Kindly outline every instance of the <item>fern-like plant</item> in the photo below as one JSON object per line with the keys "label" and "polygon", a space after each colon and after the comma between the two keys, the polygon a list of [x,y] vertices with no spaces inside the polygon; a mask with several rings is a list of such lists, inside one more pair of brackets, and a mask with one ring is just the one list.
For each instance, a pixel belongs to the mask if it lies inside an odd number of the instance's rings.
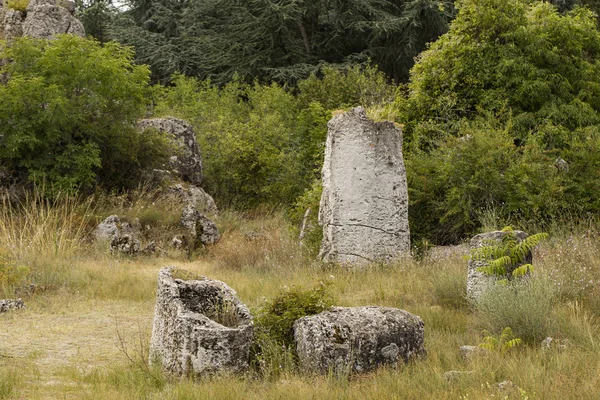
{"label": "fern-like plant", "polygon": [[506,283],[507,280],[516,277],[522,277],[533,271],[533,265],[529,263],[520,265],[540,242],[548,238],[548,233],[539,233],[529,236],[520,242],[512,227],[508,226],[501,231],[505,233],[500,243],[491,240],[487,245],[471,250],[471,258],[478,261],[483,261],[487,264],[477,269],[477,270],[483,273],[504,278],[500,283]]}
{"label": "fern-like plant", "polygon": [[478,347],[491,351],[496,351],[502,353],[504,353],[519,346],[523,343],[521,339],[514,337],[513,330],[509,327],[504,328],[499,336],[493,334],[485,330],[483,332],[484,337],[483,342],[478,345]]}

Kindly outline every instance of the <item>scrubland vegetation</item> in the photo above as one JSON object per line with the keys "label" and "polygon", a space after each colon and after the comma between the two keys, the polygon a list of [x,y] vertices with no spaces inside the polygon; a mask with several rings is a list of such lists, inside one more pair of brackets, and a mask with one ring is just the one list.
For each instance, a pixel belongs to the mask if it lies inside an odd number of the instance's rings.
{"label": "scrubland vegetation", "polygon": [[[9,190],[0,210],[0,298],[23,297],[28,309],[0,315],[0,398],[181,399],[245,398],[338,399],[370,398],[501,399],[597,399],[600,373],[600,38],[596,16],[580,2],[505,0],[465,0],[458,2],[436,2],[422,14],[414,0],[357,22],[336,8],[328,16],[339,16],[336,39],[362,31],[366,37],[333,54],[338,42],[323,43],[307,55],[292,33],[272,42],[266,40],[279,22],[263,7],[256,1],[257,17],[238,4],[235,23],[221,31],[224,18],[216,0],[180,14],[162,13],[176,22],[146,21],[147,12],[173,8],[159,2],[138,3],[124,14],[104,10],[102,1],[83,9],[83,16],[99,40],[62,36],[50,42],[26,39],[0,43],[0,58],[13,61],[0,65],[0,180]],[[320,263],[316,257],[322,235],[316,219],[321,190],[320,176],[327,123],[333,113],[362,104],[373,119],[392,121],[403,130],[413,257],[355,270]],[[218,376],[201,380],[169,378],[146,363],[158,269],[169,264],[227,282],[255,314],[257,338],[250,372],[242,376]],[[377,305],[398,307],[420,316],[424,321],[427,358],[365,375],[307,376],[297,370],[288,328],[295,317],[334,305]],[[144,171],[161,165],[173,150],[157,131],[136,132],[137,118],[167,115],[184,118],[194,126],[203,157],[204,189],[214,197],[221,211],[215,221],[223,237],[217,244],[188,253],[167,246],[178,229],[180,214],[158,188],[144,185]],[[493,288],[475,305],[466,300],[467,249],[465,243],[473,234],[509,226],[531,232],[549,232],[549,239],[534,249],[534,271],[527,281]],[[129,221],[139,217],[144,242],[156,241],[165,251],[153,256],[119,257],[92,240],[92,229],[111,213]],[[263,25],[246,45],[258,57],[235,64],[240,47],[216,60],[214,50],[240,38],[235,28],[247,33],[258,23]],[[458,346],[485,344],[491,349],[468,361],[461,358]],[[310,15],[316,39],[330,31],[315,8]],[[205,12],[212,16],[205,26],[180,27]],[[418,15],[435,25],[423,30],[406,22]],[[122,42],[139,46],[131,49],[105,39],[129,30]],[[303,214],[312,209],[302,243],[298,236]],[[295,23],[301,14],[294,3],[282,11]],[[449,370],[473,371],[449,382],[443,375]],[[541,341],[548,336],[565,345],[541,348]],[[511,327],[514,346],[503,346],[505,329]],[[510,379],[518,387],[500,391],[496,383]],[[192,33],[205,30],[214,35],[201,43]],[[439,36],[418,57],[407,81],[412,58]],[[213,51],[200,61],[194,49]],[[287,48],[293,49],[285,60],[274,60]],[[29,194],[13,192],[15,181]],[[392,10],[405,16],[400,25]],[[318,54],[331,54],[331,59],[320,60]],[[105,19],[92,19],[94,9]],[[376,15],[389,25],[376,25]]]}

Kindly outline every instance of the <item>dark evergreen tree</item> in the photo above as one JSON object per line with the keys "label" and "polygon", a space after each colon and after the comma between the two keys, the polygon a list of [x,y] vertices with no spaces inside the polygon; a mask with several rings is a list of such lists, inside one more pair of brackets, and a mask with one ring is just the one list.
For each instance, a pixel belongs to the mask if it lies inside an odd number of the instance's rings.
{"label": "dark evergreen tree", "polygon": [[342,65],[365,63],[369,58],[378,65],[392,78],[399,81],[405,80],[414,58],[425,46],[447,30],[447,25],[454,15],[453,1],[447,0],[322,0],[307,2],[286,0],[132,0],[129,10],[121,14],[112,24],[111,37],[136,48],[136,60],[151,65],[155,80],[165,81],[175,72],[202,78],[210,78],[219,83],[227,82],[236,75],[245,80],[259,79],[267,81],[274,80],[285,83],[292,83],[316,71],[324,64]]}

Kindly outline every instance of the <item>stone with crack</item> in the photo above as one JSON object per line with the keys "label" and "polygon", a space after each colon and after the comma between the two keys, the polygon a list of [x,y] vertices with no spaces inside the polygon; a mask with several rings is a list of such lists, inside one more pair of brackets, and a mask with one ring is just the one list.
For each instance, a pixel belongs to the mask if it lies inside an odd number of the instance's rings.
{"label": "stone with crack", "polygon": [[385,365],[395,366],[400,362],[407,362],[416,357],[420,357],[426,354],[424,347],[424,322],[418,317],[400,309],[370,306],[372,307],[335,307],[319,314],[301,318],[295,322],[293,328],[300,368],[307,372],[326,373],[331,370],[337,373],[344,372],[356,372],[361,373],[371,371],[380,366]]}
{"label": "stone with crack", "polygon": [[377,123],[368,118],[363,107],[358,107],[346,113],[335,115],[329,122],[322,176],[323,188],[319,213],[319,222],[323,228],[323,240],[319,256],[326,262],[334,262],[351,265],[358,265],[376,261],[387,261],[410,254],[410,238],[408,220],[408,195],[405,169],[402,152],[402,132],[391,122]]}
{"label": "stone with crack", "polygon": [[174,376],[204,376],[222,372],[242,373],[249,368],[249,353],[253,338],[253,320],[249,310],[238,298],[236,292],[223,282],[196,275],[173,267],[161,268],[158,277],[158,287],[150,349],[150,362],[160,364],[164,371]]}

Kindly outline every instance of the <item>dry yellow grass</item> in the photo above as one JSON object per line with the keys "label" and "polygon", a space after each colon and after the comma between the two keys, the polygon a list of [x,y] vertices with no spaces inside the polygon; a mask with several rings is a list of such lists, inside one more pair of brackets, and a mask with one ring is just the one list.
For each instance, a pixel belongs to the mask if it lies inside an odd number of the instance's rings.
{"label": "dry yellow grass", "polygon": [[[468,363],[459,358],[459,345],[477,345],[482,339],[478,314],[460,304],[466,276],[465,248],[457,248],[447,254],[437,252],[420,262],[407,259],[390,266],[378,266],[354,271],[338,268],[324,269],[308,257],[288,234],[280,216],[272,215],[266,219],[220,221],[225,235],[222,243],[190,260],[159,258],[122,259],[97,251],[78,251],[63,260],[29,257],[40,274],[55,274],[51,281],[64,283],[26,298],[28,310],[0,315],[0,398],[35,399],[342,399],[596,399],[600,375],[600,359],[598,310],[590,300],[598,286],[583,289],[585,293],[567,292],[551,317],[561,321],[556,334],[573,342],[572,348],[563,352],[556,350],[544,351],[538,346],[530,346],[505,354],[491,354]],[[332,281],[332,293],[339,305],[383,305],[403,308],[422,317],[425,321],[427,358],[396,369],[383,369],[374,373],[349,378],[331,376],[319,377],[307,376],[285,370],[278,379],[264,379],[253,373],[243,376],[228,376],[198,381],[168,379],[157,372],[141,367],[151,330],[157,271],[165,265],[173,265],[226,282],[237,291],[242,300],[253,309],[286,286],[310,287],[320,280]],[[536,275],[563,276],[576,265],[595,277],[600,275],[598,258],[587,255],[600,245],[597,235],[571,237],[571,242],[551,241],[537,251]],[[474,373],[451,384],[444,379],[444,372],[449,370],[470,370]],[[495,384],[508,378],[523,390],[499,391]],[[135,363],[131,363],[121,349],[123,342]],[[243,252],[252,252],[253,256],[245,260]]]}

